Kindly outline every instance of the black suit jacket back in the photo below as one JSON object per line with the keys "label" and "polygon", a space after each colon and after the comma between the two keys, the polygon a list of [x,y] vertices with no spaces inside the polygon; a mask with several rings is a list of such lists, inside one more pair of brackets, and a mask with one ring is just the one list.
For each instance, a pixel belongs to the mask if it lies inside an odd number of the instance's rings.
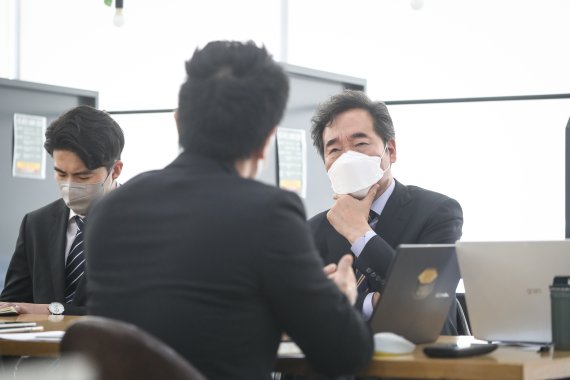
{"label": "black suit jacket back", "polygon": [[139,325],[176,349],[210,379],[254,379],[269,378],[282,332],[288,333],[303,350],[314,367],[323,373],[340,374],[355,371],[367,363],[372,352],[371,334],[366,324],[332,282],[325,277],[322,270],[323,264],[315,248],[300,200],[295,194],[240,177],[232,166],[205,158],[184,153],[165,169],[136,177],[108,195],[91,210],[86,239],[89,313],[120,319]]}

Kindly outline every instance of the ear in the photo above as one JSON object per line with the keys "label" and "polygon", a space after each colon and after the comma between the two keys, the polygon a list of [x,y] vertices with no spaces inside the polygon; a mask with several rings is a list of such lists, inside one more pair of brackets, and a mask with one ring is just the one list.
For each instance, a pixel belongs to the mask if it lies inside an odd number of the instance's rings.
{"label": "ear", "polygon": [[397,159],[397,154],[396,143],[395,139],[391,139],[388,143],[388,152],[390,155],[390,161],[391,163],[395,163]]}
{"label": "ear", "polygon": [[266,159],[267,155],[268,155],[271,148],[275,139],[276,134],[277,130],[277,127],[274,127],[266,139],[262,148],[256,154],[256,159]]}
{"label": "ear", "polygon": [[113,170],[111,176],[113,180],[116,180],[120,175],[122,171],[123,166],[123,162],[121,160],[117,160],[113,168]]}

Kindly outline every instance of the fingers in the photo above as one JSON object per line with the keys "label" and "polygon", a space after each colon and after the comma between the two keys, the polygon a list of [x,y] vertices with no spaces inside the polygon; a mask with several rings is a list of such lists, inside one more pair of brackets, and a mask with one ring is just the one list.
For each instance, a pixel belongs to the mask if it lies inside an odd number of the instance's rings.
{"label": "fingers", "polygon": [[353,256],[349,254],[345,254],[347,255],[342,256],[338,263],[337,268],[337,273],[338,271],[343,276],[353,272],[352,266],[353,264]]}
{"label": "fingers", "polygon": [[372,297],[372,301],[373,307],[376,307],[380,299],[381,295],[379,292],[374,292]]}
{"label": "fingers", "polygon": [[356,281],[354,273],[352,266],[353,260],[353,256],[349,254],[345,255],[339,260],[336,273],[334,275],[334,281],[338,287],[341,292],[345,294],[351,304],[354,305],[356,301],[357,295],[357,288]]}
{"label": "fingers", "polygon": [[0,304],[0,308],[7,308],[12,307],[19,313],[23,312],[22,311],[22,308],[20,304],[16,303],[8,302],[1,302]]}
{"label": "fingers", "polygon": [[326,276],[330,278],[331,275],[336,272],[337,268],[337,265],[334,263],[333,263],[326,265],[323,269],[323,270]]}

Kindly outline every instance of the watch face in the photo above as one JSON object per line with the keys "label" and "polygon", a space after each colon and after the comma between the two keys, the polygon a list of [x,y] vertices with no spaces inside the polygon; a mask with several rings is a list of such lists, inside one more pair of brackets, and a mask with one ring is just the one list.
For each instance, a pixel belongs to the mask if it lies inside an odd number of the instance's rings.
{"label": "watch face", "polygon": [[50,304],[48,308],[51,313],[55,315],[59,315],[63,313],[64,312],[64,308],[62,304],[57,302],[54,302]]}

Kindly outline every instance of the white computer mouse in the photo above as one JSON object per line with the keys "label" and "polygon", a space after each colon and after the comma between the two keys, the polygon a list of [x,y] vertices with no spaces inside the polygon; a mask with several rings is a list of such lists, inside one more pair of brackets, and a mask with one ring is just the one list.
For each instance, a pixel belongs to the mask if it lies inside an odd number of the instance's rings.
{"label": "white computer mouse", "polygon": [[405,338],[399,335],[389,332],[381,332],[374,335],[375,352],[382,354],[396,355],[405,354],[412,352],[415,348],[415,344],[409,341]]}

